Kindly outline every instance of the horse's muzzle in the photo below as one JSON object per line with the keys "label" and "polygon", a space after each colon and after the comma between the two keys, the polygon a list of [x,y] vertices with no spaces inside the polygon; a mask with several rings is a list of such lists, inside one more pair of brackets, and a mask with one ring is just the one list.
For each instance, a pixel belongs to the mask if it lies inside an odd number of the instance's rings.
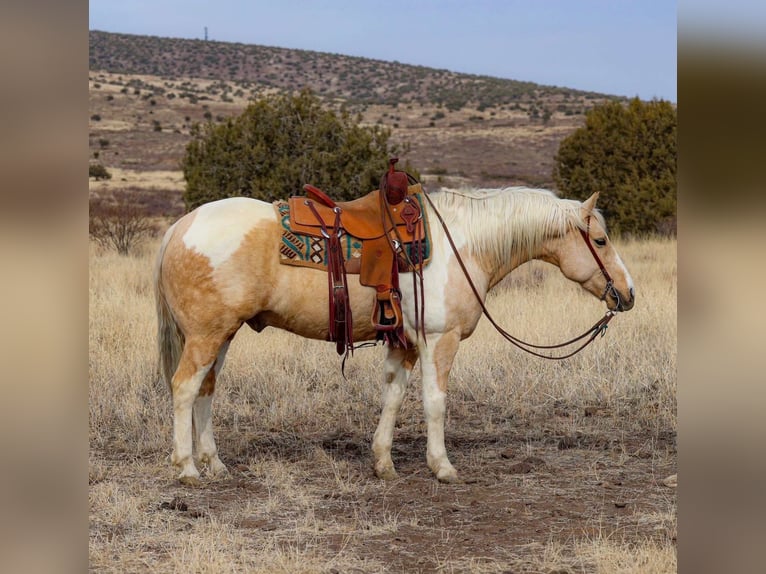
{"label": "horse's muzzle", "polygon": [[609,282],[605,290],[603,298],[606,302],[608,296],[614,302],[614,306],[611,310],[621,312],[630,310],[634,306],[635,300],[635,292],[633,287],[629,287],[628,296],[626,297],[620,294],[619,290],[614,286],[612,282]]}
{"label": "horse's muzzle", "polygon": [[616,308],[617,311],[627,311],[633,308],[635,301],[635,292],[633,287],[630,287],[627,298],[620,295],[619,291],[615,288],[612,289],[612,294],[615,299],[617,303]]}

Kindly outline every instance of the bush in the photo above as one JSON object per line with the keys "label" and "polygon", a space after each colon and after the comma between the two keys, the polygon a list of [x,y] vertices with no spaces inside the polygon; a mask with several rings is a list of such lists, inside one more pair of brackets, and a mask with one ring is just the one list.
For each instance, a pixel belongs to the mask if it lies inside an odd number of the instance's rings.
{"label": "bush", "polygon": [[91,199],[89,207],[89,236],[105,249],[115,249],[120,255],[130,255],[154,230],[145,210],[134,201],[131,193],[125,190],[115,191],[113,202],[106,202],[100,199]]}
{"label": "bush", "polygon": [[188,210],[207,202],[225,197],[246,196],[269,201],[300,193],[304,184],[311,183],[339,200],[348,200],[365,194],[377,187],[390,155],[395,155],[397,150],[388,145],[390,130],[379,127],[361,127],[354,122],[347,111],[336,112],[323,108],[320,99],[306,89],[297,95],[273,95],[251,103],[240,116],[227,119],[224,123],[195,125],[181,165],[188,186],[183,196]]}
{"label": "bush", "polygon": [[584,200],[594,191],[602,191],[598,204],[614,232],[630,234],[675,233],[677,179],[676,174],[677,148],[677,112],[669,102],[658,100],[643,102],[636,97],[626,105],[618,102],[609,102],[595,107],[587,113],[584,126],[562,141],[555,159],[553,178],[562,195]]}
{"label": "bush", "polygon": [[89,165],[89,178],[92,177],[98,180],[105,180],[113,178],[111,174],[101,163],[93,163]]}

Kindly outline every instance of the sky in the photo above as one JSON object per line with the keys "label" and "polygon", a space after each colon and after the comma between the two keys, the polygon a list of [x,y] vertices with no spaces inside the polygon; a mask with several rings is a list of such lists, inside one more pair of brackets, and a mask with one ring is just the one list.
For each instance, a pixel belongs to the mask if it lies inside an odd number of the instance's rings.
{"label": "sky", "polygon": [[343,54],[517,80],[644,99],[664,99],[676,103],[677,25],[675,0],[239,0],[89,0],[89,30],[181,38],[204,39],[206,26],[208,39]]}

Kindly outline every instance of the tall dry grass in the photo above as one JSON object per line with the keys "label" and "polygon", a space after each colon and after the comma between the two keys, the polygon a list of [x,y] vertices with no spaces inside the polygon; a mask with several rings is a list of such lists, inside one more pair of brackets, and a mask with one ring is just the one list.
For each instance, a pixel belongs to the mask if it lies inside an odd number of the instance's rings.
{"label": "tall dry grass", "polygon": [[[676,350],[676,241],[654,239],[621,243],[618,250],[629,265],[638,291],[636,308],[613,319],[606,333],[584,352],[566,361],[545,361],[520,352],[497,335],[486,320],[482,320],[473,336],[461,344],[450,379],[449,407],[452,414],[473,404],[505,405],[523,417],[562,402],[618,409],[629,407],[633,416],[621,421],[626,425],[650,425],[675,430]],[[268,329],[258,335],[244,326],[231,346],[216,394],[217,424],[270,428],[370,430],[378,414],[381,375],[380,364],[384,351],[380,348],[358,350],[346,366],[347,381],[341,376],[339,360],[328,343],[304,339],[283,331]],[[92,247],[90,275],[89,351],[90,355],[90,428],[92,445],[121,444],[135,454],[167,449],[170,401],[165,386],[157,384],[154,310],[151,273],[156,244],[147,246],[138,257],[124,257]],[[545,343],[565,340],[596,322],[606,308],[566,279],[554,267],[533,262],[517,270],[491,293],[487,304],[495,319],[520,338]],[[417,400],[417,373],[411,395]]]}
{"label": "tall dry grass", "polygon": [[[158,382],[152,276],[158,239],[136,256],[125,257],[90,246],[89,362],[91,562],[98,569],[130,570],[308,572],[355,569],[372,572],[386,569],[372,558],[344,552],[330,561],[316,542],[317,525],[311,512],[317,493],[303,493],[277,455],[250,463],[249,472],[265,485],[269,493],[261,508],[297,508],[295,529],[303,544],[287,547],[268,538],[255,544],[223,517],[193,523],[183,540],[162,516],[145,512],[174,476],[166,459],[171,447],[171,407],[167,388]],[[473,336],[462,343],[449,383],[447,435],[460,433],[463,420],[481,420],[480,432],[517,432],[520,427],[534,439],[534,422],[561,408],[570,409],[572,416],[561,420],[562,432],[576,432],[584,407],[604,408],[609,432],[618,434],[643,429],[658,435],[676,430],[676,241],[668,239],[617,242],[618,250],[628,265],[637,287],[636,308],[613,319],[606,335],[576,357],[562,362],[545,361],[523,354],[504,341],[483,319]],[[371,437],[379,416],[382,348],[359,350],[348,362],[344,381],[333,345],[269,329],[258,335],[245,327],[234,339],[216,391],[214,418],[222,460],[237,457],[261,431],[277,431],[298,436],[331,431]],[[604,312],[604,305],[564,279],[554,267],[533,263],[516,270],[489,295],[488,306],[498,322],[518,337],[541,342],[560,342],[592,325]],[[676,565],[673,547],[622,545],[617,541],[596,539],[577,540],[564,553],[599,565],[599,572],[635,572],[624,564],[646,564],[642,572],[671,572]],[[419,426],[422,416],[418,373],[402,408],[402,424]],[[330,465],[337,490],[352,492],[364,487],[341,461]],[[396,517],[358,516],[358,530],[396,531]],[[446,564],[448,571],[494,571],[499,564],[467,557]],[[557,561],[560,548],[553,544],[539,555],[540,569]],[[355,535],[342,526],[323,523],[323,536],[336,527],[340,536]],[[122,483],[115,478],[144,474],[144,481]],[[324,456],[307,447],[306,458]],[[146,545],[160,549],[147,554]],[[126,461],[118,470],[116,461]]]}

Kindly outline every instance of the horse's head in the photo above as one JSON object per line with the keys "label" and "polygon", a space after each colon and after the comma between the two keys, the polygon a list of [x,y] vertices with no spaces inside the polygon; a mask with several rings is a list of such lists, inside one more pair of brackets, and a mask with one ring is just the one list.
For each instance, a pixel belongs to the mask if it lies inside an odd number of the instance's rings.
{"label": "horse's head", "polygon": [[556,242],[553,252],[555,262],[567,278],[578,283],[585,289],[600,299],[605,301],[609,309],[616,311],[627,311],[634,306],[635,294],[633,281],[628,271],[607,235],[602,217],[594,210],[598,195],[597,191],[582,204],[581,213],[586,229],[575,228],[569,231],[565,237]]}

